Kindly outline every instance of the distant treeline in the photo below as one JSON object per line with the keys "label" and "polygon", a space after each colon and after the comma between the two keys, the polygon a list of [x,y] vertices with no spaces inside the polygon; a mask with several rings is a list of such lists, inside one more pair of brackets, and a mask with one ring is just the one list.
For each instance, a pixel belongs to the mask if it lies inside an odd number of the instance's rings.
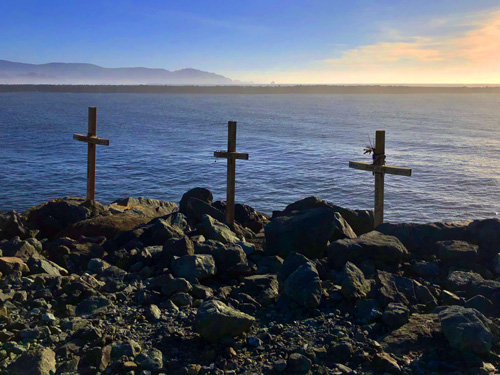
{"label": "distant treeline", "polygon": [[79,93],[167,93],[190,94],[406,94],[459,93],[463,94],[474,93],[500,93],[500,87],[496,86],[490,87],[482,87],[468,86],[456,87],[450,86],[438,87],[416,86],[394,86],[372,85],[357,86],[327,85],[308,85],[260,86],[171,86],[149,85],[49,85],[45,84],[37,85],[27,85],[0,85],[0,92],[56,92]]}

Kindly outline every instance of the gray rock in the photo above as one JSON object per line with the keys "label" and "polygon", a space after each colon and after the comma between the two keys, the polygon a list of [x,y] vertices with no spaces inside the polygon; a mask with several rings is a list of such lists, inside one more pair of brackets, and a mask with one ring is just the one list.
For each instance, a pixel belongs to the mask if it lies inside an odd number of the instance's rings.
{"label": "gray rock", "polygon": [[413,304],[417,304],[417,298],[415,293],[413,281],[410,279],[400,276],[391,275],[390,273],[382,271],[377,271],[375,277],[377,289],[376,293],[376,297],[381,306],[384,307],[391,303],[401,303],[405,305]]}
{"label": "gray rock", "polygon": [[109,263],[99,258],[93,258],[88,262],[87,267],[87,271],[92,274],[100,274],[110,267]]}
{"label": "gray rock", "polygon": [[381,344],[384,350],[396,354],[403,354],[415,351],[426,351],[430,345],[438,345],[445,339],[442,335],[440,319],[437,314],[412,314],[407,323],[385,336]]}
{"label": "gray rock", "polygon": [[55,373],[56,369],[55,353],[50,348],[42,348],[34,351],[25,353],[8,366],[8,374],[15,375],[51,375]]}
{"label": "gray rock", "polygon": [[202,280],[210,277],[216,275],[216,269],[215,262],[212,256],[203,254],[204,255],[188,255],[172,260],[172,268],[175,276],[189,280]]}
{"label": "gray rock", "polygon": [[276,275],[269,274],[267,275],[259,275],[249,276],[244,278],[244,283],[241,287],[241,291],[248,294],[254,298],[262,305],[266,306],[273,302],[279,294],[279,284]]}
{"label": "gray rock", "polygon": [[242,247],[236,244],[230,244],[222,246],[218,246],[213,250],[212,255],[214,258],[218,273],[228,272],[229,271],[240,265],[248,266],[248,263],[246,255]]}
{"label": "gray rock", "polygon": [[287,371],[298,374],[307,374],[310,370],[312,366],[311,360],[305,356],[299,353],[292,353],[289,357],[287,363]]}
{"label": "gray rock", "polygon": [[365,278],[363,272],[352,263],[350,262],[346,262],[342,274],[342,287],[341,292],[345,298],[350,299],[356,299],[365,298],[369,292],[371,288],[370,284]]}
{"label": "gray rock", "polygon": [[201,222],[196,228],[206,237],[204,238],[210,239],[224,243],[224,244],[235,243],[239,242],[240,240],[236,235],[229,227],[222,222],[215,219],[208,215],[203,215]]}
{"label": "gray rock", "polygon": [[0,272],[4,275],[10,275],[14,271],[18,271],[24,274],[31,272],[28,266],[21,258],[15,257],[0,257]]}
{"label": "gray rock", "polygon": [[169,297],[175,293],[180,292],[188,293],[192,290],[192,286],[190,282],[183,278],[174,278],[170,279],[162,280],[161,293]]}
{"label": "gray rock", "polygon": [[203,338],[211,342],[216,342],[226,337],[235,337],[247,331],[255,322],[255,318],[242,312],[232,308],[221,302],[216,300],[204,301],[198,309],[195,319],[194,328]]}
{"label": "gray rock", "polygon": [[466,308],[459,306],[451,306],[439,313],[439,317],[441,321],[441,325],[443,332],[451,347],[459,350],[465,353],[471,353],[485,355],[489,353],[495,339],[489,328],[490,323],[486,317],[477,310],[470,308]]}
{"label": "gray rock", "polygon": [[497,311],[496,310],[494,304],[487,298],[481,295],[477,295],[465,301],[464,307],[467,308],[472,308],[487,316],[491,316],[495,315]]}
{"label": "gray rock", "polygon": [[92,296],[85,299],[78,304],[75,311],[78,316],[85,315],[92,315],[97,313],[101,311],[109,305],[111,304],[108,298],[96,296]]}
{"label": "gray rock", "polygon": [[210,205],[212,204],[213,200],[213,195],[208,189],[200,187],[195,188],[191,189],[185,193],[183,195],[179,204],[179,210],[184,214],[189,217],[189,212],[187,208],[187,204],[188,200],[192,197],[200,200]]}
{"label": "gray rock", "polygon": [[334,231],[330,239],[330,243],[338,240],[347,238],[352,239],[358,237],[351,227],[347,222],[341,215],[341,214],[335,211],[334,218]]}
{"label": "gray rock", "polygon": [[439,267],[437,264],[430,262],[421,261],[417,261],[412,265],[412,269],[415,274],[425,279],[431,279],[438,278],[439,276]]}
{"label": "gray rock", "polygon": [[471,223],[468,228],[469,232],[472,234],[479,244],[478,254],[483,259],[492,260],[500,251],[500,219],[494,219],[476,220]]}
{"label": "gray rock", "polygon": [[455,294],[446,290],[443,290],[440,296],[441,301],[441,305],[447,306],[456,305],[463,305],[464,303],[463,299]]}
{"label": "gray rock", "polygon": [[316,258],[321,258],[326,250],[329,241],[334,232],[335,228],[334,224],[335,214],[332,210],[325,207],[320,207],[311,209],[299,211],[293,211],[283,216],[274,219],[265,226],[266,246],[266,255],[277,255],[285,259],[292,252],[297,252],[303,254],[311,259]]}
{"label": "gray rock", "polygon": [[418,303],[426,306],[426,311],[429,312],[433,310],[434,308],[438,306],[437,300],[431,292],[426,286],[421,284],[417,281],[413,279],[413,284],[415,293]]}
{"label": "gray rock", "polygon": [[386,308],[382,315],[382,319],[387,326],[392,330],[396,329],[402,326],[407,323],[409,319],[410,313],[409,309],[404,305],[400,303],[390,303]]}
{"label": "gray rock", "polygon": [[41,258],[37,259],[32,258],[28,261],[29,267],[30,265],[31,272],[36,274],[43,273],[47,274],[51,276],[58,276],[67,275],[68,271],[62,267],[51,261],[46,259]]}
{"label": "gray rock", "polygon": [[145,370],[154,371],[160,371],[163,367],[163,355],[161,351],[152,347],[151,349],[147,349],[141,352],[134,360]]}
{"label": "gray rock", "polygon": [[15,237],[7,241],[0,242],[0,249],[5,257],[16,257],[21,259],[26,262],[31,258],[35,256],[38,260],[41,257],[39,253],[42,251],[42,244],[37,240],[33,238],[22,240],[21,241],[19,237]]}
{"label": "gray rock", "polygon": [[466,292],[468,295],[472,295],[472,290],[473,286],[485,280],[478,274],[473,272],[457,271],[452,271],[448,276],[446,280],[445,285],[446,289],[453,292],[462,291]]}
{"label": "gray rock", "polygon": [[161,311],[157,305],[153,304],[152,304],[147,308],[146,313],[146,315],[150,321],[156,321],[160,320],[161,316]]}
{"label": "gray rock", "polygon": [[302,254],[295,252],[291,252],[284,260],[283,265],[281,271],[279,275],[280,280],[286,280],[287,277],[294,272],[297,268],[306,263],[310,260]]}
{"label": "gray rock", "polygon": [[316,267],[311,263],[309,262],[296,269],[286,280],[284,286],[284,290],[286,295],[301,306],[308,308],[314,308],[318,307],[321,299],[322,291],[321,282]]}
{"label": "gray rock", "polygon": [[159,218],[153,220],[152,224],[148,224],[148,228],[140,235],[139,239],[145,246],[164,245],[167,240],[174,238],[178,239],[184,237],[184,233],[182,229],[176,225],[174,225],[165,218]]}
{"label": "gray rock", "polygon": [[225,222],[226,217],[224,212],[213,206],[201,200],[194,197],[190,197],[187,201],[186,210],[186,216],[191,220],[195,222],[199,222],[203,220],[203,215],[208,215],[213,218],[221,222]]}
{"label": "gray rock", "polygon": [[175,303],[176,306],[181,307],[190,306],[192,303],[192,298],[189,294],[180,292],[178,292],[171,296],[171,301]]}
{"label": "gray rock", "polygon": [[365,299],[361,300],[358,300],[355,305],[354,310],[354,315],[359,319],[360,319],[363,324],[367,324],[379,320],[382,316],[382,312],[381,308],[379,304],[376,300],[372,299]]}
{"label": "gray rock", "polygon": [[284,216],[293,211],[299,211],[322,207],[325,207],[340,214],[349,224],[356,234],[360,235],[371,231],[374,229],[373,218],[373,212],[364,210],[353,210],[347,209],[337,206],[313,196],[311,196],[290,204],[282,211],[273,211],[273,218],[277,217]]}
{"label": "gray rock", "polygon": [[136,341],[132,340],[126,340],[128,341],[115,342],[111,344],[111,357],[115,359],[123,356],[132,357],[136,357],[141,351],[141,347]]}
{"label": "gray rock", "polygon": [[281,271],[284,261],[281,257],[277,256],[264,256],[257,262],[258,270],[259,273],[272,273],[277,274]]}
{"label": "gray rock", "polygon": [[409,254],[407,250],[404,246],[396,237],[384,235],[376,231],[372,231],[357,238],[351,239],[338,240],[330,244],[327,251],[329,264],[337,268],[342,267],[348,260],[356,264],[360,264],[367,259],[371,259],[374,261],[378,261],[384,264],[395,266],[402,262]]}
{"label": "gray rock", "polygon": [[387,235],[395,236],[403,243],[405,247],[418,257],[425,257],[436,253],[436,242],[440,241],[455,240],[467,241],[471,238],[468,228],[470,222],[458,222],[456,223],[430,223],[426,224],[404,223],[399,224],[385,223],[378,226],[377,231]]}
{"label": "gray rock", "polygon": [[450,241],[440,241],[436,243],[438,250],[439,257],[446,265],[453,266],[458,266],[465,267],[469,268],[473,266],[476,262],[478,250],[478,246],[469,243],[464,241],[448,240]]}

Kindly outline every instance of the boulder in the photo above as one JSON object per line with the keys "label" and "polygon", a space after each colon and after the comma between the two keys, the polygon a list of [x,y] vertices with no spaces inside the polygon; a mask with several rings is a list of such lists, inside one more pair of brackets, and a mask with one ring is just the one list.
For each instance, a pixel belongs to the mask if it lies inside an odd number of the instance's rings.
{"label": "boulder", "polygon": [[445,264],[449,266],[457,266],[470,268],[474,266],[476,262],[478,251],[478,246],[469,243],[464,241],[450,240],[446,241],[440,241],[436,243],[439,259]]}
{"label": "boulder", "polygon": [[278,297],[279,293],[279,284],[276,275],[270,274],[265,275],[258,275],[250,276],[243,278],[244,282],[241,286],[241,291],[248,294],[257,300],[259,304],[266,306],[273,302]]}
{"label": "boulder", "polygon": [[132,358],[136,357],[140,353],[142,349],[140,345],[135,341],[131,339],[131,340],[115,342],[111,344],[111,358],[119,358],[123,356],[132,357]]}
{"label": "boulder", "polygon": [[396,237],[385,235],[377,231],[373,231],[354,239],[345,239],[336,241],[330,244],[327,251],[328,259],[329,264],[336,268],[340,268],[348,261],[359,264],[368,259],[381,263],[384,265],[396,266],[409,256],[408,250],[405,247]]}
{"label": "boulder", "polygon": [[334,220],[336,215],[331,209],[324,207],[319,207],[310,209],[298,211],[292,211],[283,216],[274,218],[265,226],[266,250],[266,255],[277,255],[285,259],[292,252],[297,252],[303,254],[311,259],[323,257],[329,241],[335,230]]}
{"label": "boulder", "polygon": [[22,355],[9,365],[7,369],[9,375],[50,375],[55,374],[56,370],[55,352],[48,348],[42,348],[28,352]]}
{"label": "boulder", "polygon": [[377,231],[386,235],[397,237],[411,253],[421,257],[429,256],[436,253],[436,242],[440,241],[455,240],[468,241],[470,238],[468,227],[470,221],[465,222],[447,223],[430,223],[426,224],[404,223],[397,224],[387,223],[383,223],[377,227]]}
{"label": "boulder", "polygon": [[66,197],[68,198],[60,198],[47,202],[35,207],[31,208],[22,214],[27,226],[33,229],[39,229],[39,238],[54,238],[64,229],[73,224],[107,212],[107,208],[96,201],[88,201],[82,198]]}
{"label": "boulder", "polygon": [[354,210],[346,209],[328,202],[324,201],[317,197],[311,196],[288,205],[283,211],[273,211],[273,218],[284,216],[293,211],[299,211],[322,207],[328,208],[334,212],[338,212],[347,222],[356,234],[360,235],[374,230],[373,212],[366,210]]}
{"label": "boulder", "polygon": [[445,287],[450,291],[454,292],[461,291],[465,292],[472,297],[473,291],[473,287],[478,284],[484,280],[481,275],[473,272],[459,271],[452,271],[448,276],[445,283]]}
{"label": "boulder", "polygon": [[187,205],[188,200],[192,197],[202,201],[210,205],[212,204],[213,200],[213,195],[208,189],[200,187],[195,188],[191,189],[185,193],[183,195],[179,204],[179,211],[188,217],[190,217]]}
{"label": "boulder", "polygon": [[376,298],[382,307],[384,307],[391,303],[401,303],[405,305],[416,304],[417,302],[417,298],[415,293],[413,280],[400,276],[390,274],[390,273],[378,270],[375,276],[376,284]]}
{"label": "boulder", "polygon": [[285,280],[284,289],[286,295],[298,304],[306,308],[315,308],[319,306],[322,294],[321,282],[315,266],[310,262],[306,263],[299,267]]}
{"label": "boulder", "polygon": [[14,271],[19,271],[23,273],[21,274],[26,274],[30,272],[30,270],[28,266],[22,259],[15,257],[0,257],[0,272],[4,275],[9,275]]}
{"label": "boulder", "polygon": [[392,330],[397,329],[407,323],[409,319],[410,313],[409,309],[404,305],[400,303],[389,303],[386,308],[382,315],[382,319],[387,326]]}
{"label": "boulder", "polygon": [[196,280],[202,280],[215,275],[216,271],[215,261],[211,255],[201,254],[194,255],[186,255],[173,260],[172,263],[172,270],[175,276],[180,278],[184,278],[191,281]]}
{"label": "boulder", "polygon": [[10,239],[16,236],[23,240],[30,238],[34,238],[38,234],[38,230],[32,230],[27,227],[25,223],[23,218],[15,211],[11,211],[4,215],[0,214],[0,240],[5,239]]}
{"label": "boulder", "polygon": [[246,255],[242,247],[236,244],[229,244],[227,245],[217,246],[212,253],[217,268],[217,272],[220,273],[230,272],[240,266],[248,266],[248,263]]}
{"label": "boulder", "polygon": [[351,227],[343,217],[336,211],[334,214],[334,231],[330,239],[331,242],[341,239],[350,238],[348,239],[352,239],[358,237]]}
{"label": "boulder", "polygon": [[204,215],[208,215],[212,217],[221,222],[225,222],[226,218],[225,213],[216,208],[212,206],[208,203],[202,200],[192,197],[187,200],[186,209],[184,213],[187,218],[195,222],[199,222],[202,221]]}
{"label": "boulder", "polygon": [[160,371],[163,367],[163,355],[161,351],[152,347],[151,349],[147,349],[141,352],[135,359],[142,369],[149,371]]}
{"label": "boulder", "polygon": [[351,262],[346,262],[343,269],[342,274],[342,287],[341,292],[343,296],[347,299],[356,299],[365,298],[370,291],[371,287],[370,283],[366,280],[362,271]]}
{"label": "boulder", "polygon": [[362,299],[357,301],[354,307],[354,315],[362,322],[360,323],[366,324],[371,323],[380,319],[382,315],[382,311],[380,305],[376,300],[372,299]]}
{"label": "boulder", "polygon": [[476,220],[469,224],[468,230],[479,245],[478,253],[481,259],[492,260],[500,251],[500,220],[496,218],[494,219]]}
{"label": "boulder", "polygon": [[243,204],[235,204],[235,220],[239,223],[245,227],[251,229],[255,233],[259,233],[270,220],[270,217],[267,215],[256,211],[251,207],[247,205]]}
{"label": "boulder", "polygon": [[306,263],[310,260],[305,256],[299,253],[295,252],[291,252],[283,261],[283,265],[279,274],[279,278],[283,281],[299,267]]}
{"label": "boulder", "polygon": [[123,212],[127,211],[132,210],[138,213],[141,213],[145,216],[151,218],[159,217],[168,215],[179,210],[176,204],[171,202],[152,199],[141,197],[137,198],[129,197],[125,198],[119,199],[110,204],[109,209],[111,210],[115,210],[115,212]]}
{"label": "boulder", "polygon": [[212,342],[217,342],[224,338],[231,337],[235,337],[249,330],[255,321],[255,318],[238,310],[232,308],[220,301],[214,300],[210,300],[202,303],[198,309],[195,319],[194,328],[205,340]]}
{"label": "boulder", "polygon": [[31,257],[39,258],[42,250],[42,244],[37,240],[33,238],[22,240],[21,241],[19,237],[15,237],[10,240],[0,242],[0,250],[2,250],[3,255],[9,257],[15,257],[20,258],[24,261],[28,261]]}
{"label": "boulder", "polygon": [[240,241],[240,240],[230,228],[222,222],[215,219],[208,215],[203,215],[201,222],[197,227],[199,231],[203,234],[206,239],[210,239],[221,242],[225,244],[232,243],[236,243]]}
{"label": "boulder", "polygon": [[437,314],[414,314],[410,316],[408,323],[393,331],[384,337],[381,343],[383,349],[389,352],[399,354],[403,354],[420,351],[424,352],[428,349],[429,345],[439,345],[445,341],[441,328],[441,324]]}
{"label": "boulder", "polygon": [[139,239],[144,245],[149,246],[153,246],[157,245],[162,246],[166,243],[166,241],[172,238],[178,239],[184,237],[184,233],[182,228],[172,224],[171,220],[167,218],[158,218],[148,223],[147,227],[140,236]]}
{"label": "boulder", "polygon": [[41,258],[41,259],[30,258],[28,262],[32,273],[38,274],[41,273],[47,274],[51,276],[58,276],[67,275],[68,271],[62,267],[55,263],[49,260]]}
{"label": "boulder", "polygon": [[478,311],[472,308],[467,308],[460,306],[451,306],[439,313],[442,330],[449,343],[452,348],[457,349],[465,353],[472,353],[482,355],[488,354],[495,340],[495,338],[490,330],[489,326],[490,322],[485,316]]}

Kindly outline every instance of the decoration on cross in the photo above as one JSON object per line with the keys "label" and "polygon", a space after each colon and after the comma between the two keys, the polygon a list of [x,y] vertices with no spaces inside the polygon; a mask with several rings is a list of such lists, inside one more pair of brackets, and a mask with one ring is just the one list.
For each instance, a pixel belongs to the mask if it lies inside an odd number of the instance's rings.
{"label": "decoration on cross", "polygon": [[96,145],[102,145],[109,146],[109,139],[98,138],[96,135],[96,121],[97,123],[96,107],[88,107],[88,132],[87,136],[79,134],[73,134],[73,139],[88,143],[87,179],[87,186],[86,199],[92,201],[95,199],[95,180],[96,158]]}
{"label": "decoration on cross", "polygon": [[350,161],[348,166],[351,168],[367,171],[371,171],[375,176],[375,189],[374,212],[374,228],[383,223],[384,203],[384,178],[385,174],[390,174],[404,176],[411,176],[412,172],[410,168],[390,166],[385,165],[385,130],[377,130],[375,146],[370,145],[365,148],[363,153],[373,154],[373,163]]}
{"label": "decoration on cross", "polygon": [[228,225],[234,225],[235,209],[235,162],[237,159],[244,160],[249,160],[249,154],[236,152],[236,127],[237,123],[234,121],[228,121],[228,147],[227,151],[214,151],[214,157],[227,159],[227,185],[226,208],[226,221]]}

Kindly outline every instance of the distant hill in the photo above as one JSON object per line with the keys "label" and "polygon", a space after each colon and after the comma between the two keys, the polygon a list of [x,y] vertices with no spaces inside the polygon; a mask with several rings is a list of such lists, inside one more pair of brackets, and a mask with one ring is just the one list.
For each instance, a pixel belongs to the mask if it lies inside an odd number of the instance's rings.
{"label": "distant hill", "polygon": [[233,84],[232,80],[224,76],[191,68],[174,71],[140,67],[116,68],[106,68],[96,65],[84,63],[63,63],[29,64],[0,60],[0,84],[121,84],[180,85],[216,85]]}

